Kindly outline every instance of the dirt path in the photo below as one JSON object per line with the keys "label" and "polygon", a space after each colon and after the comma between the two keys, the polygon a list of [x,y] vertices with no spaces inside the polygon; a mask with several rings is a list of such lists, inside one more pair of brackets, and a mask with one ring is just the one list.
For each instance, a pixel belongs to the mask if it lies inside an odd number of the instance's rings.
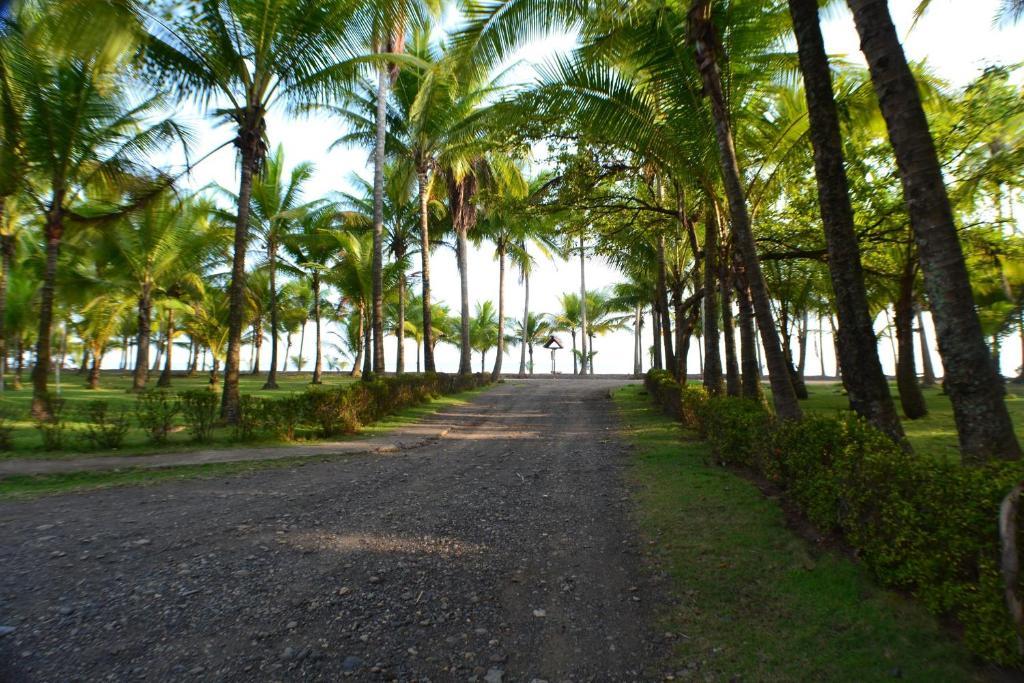
{"label": "dirt path", "polygon": [[622,471],[628,456],[618,436],[608,390],[619,382],[598,380],[592,382],[538,381],[503,384],[455,410],[454,429],[436,442],[390,455],[372,455],[237,476],[52,497],[0,506],[0,622],[17,629],[0,639],[0,679],[15,681],[125,680],[335,680],[350,673],[355,680],[610,681],[658,679],[665,645],[650,629],[660,590],[643,569]]}

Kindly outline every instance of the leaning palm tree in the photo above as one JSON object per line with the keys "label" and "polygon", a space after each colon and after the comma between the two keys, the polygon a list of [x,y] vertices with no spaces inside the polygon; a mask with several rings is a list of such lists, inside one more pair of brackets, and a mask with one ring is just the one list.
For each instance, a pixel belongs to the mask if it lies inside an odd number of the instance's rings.
{"label": "leaning palm tree", "polygon": [[945,373],[945,386],[952,403],[962,453],[965,461],[977,463],[993,459],[1020,460],[1021,451],[1004,398],[1005,388],[989,353],[973,298],[970,279],[940,163],[920,96],[919,86],[907,60],[885,1],[848,0],[895,156],[935,326]]}
{"label": "leaning palm tree", "polygon": [[275,105],[313,97],[352,79],[352,59],[366,42],[365,18],[374,7],[349,0],[221,0],[195,4],[191,12],[173,12],[170,19],[149,16],[148,26],[150,34],[145,51],[145,71],[157,86],[182,99],[190,99],[205,105],[217,101],[216,115],[233,125],[238,133],[231,142],[238,150],[239,183],[230,287],[230,314],[222,413],[231,422],[237,419],[239,407],[239,367],[245,291],[245,261],[249,239],[250,205],[254,179],[262,170],[267,153],[266,115]]}
{"label": "leaning palm tree", "polygon": [[24,53],[13,79],[24,96],[25,113],[21,130],[21,146],[27,176],[38,180],[23,187],[28,202],[44,217],[45,262],[39,304],[39,325],[33,381],[32,413],[40,418],[50,416],[48,378],[51,367],[51,338],[60,249],[67,232],[123,214],[127,206],[140,204],[164,183],[146,160],[147,154],[166,147],[182,133],[171,119],[147,125],[162,104],[158,98],[140,105],[129,104],[127,97],[88,56],[56,63],[38,47]]}

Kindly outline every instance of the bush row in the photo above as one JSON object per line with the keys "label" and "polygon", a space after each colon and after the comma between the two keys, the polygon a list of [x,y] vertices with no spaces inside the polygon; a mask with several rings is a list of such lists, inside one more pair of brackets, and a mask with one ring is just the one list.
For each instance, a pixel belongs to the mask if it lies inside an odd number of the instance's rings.
{"label": "bush row", "polygon": [[1000,567],[999,508],[1001,500],[1024,476],[1021,463],[996,463],[977,468],[941,462],[906,452],[855,414],[834,417],[812,416],[798,422],[777,422],[762,404],[748,399],[706,396],[701,389],[680,387],[668,372],[652,371],[646,378],[647,389],[664,410],[702,434],[718,462],[747,468],[783,487],[787,495],[817,528],[841,534],[882,584],[911,592],[935,613],[952,617],[962,626],[965,643],[975,653],[991,662],[1019,666],[1024,663],[1018,650],[1016,629],[1005,605]]}
{"label": "bush row", "polygon": [[[241,442],[264,438],[291,440],[301,434],[328,437],[355,433],[362,427],[402,409],[420,404],[433,397],[452,394],[483,386],[489,382],[489,375],[418,374],[377,377],[370,381],[352,383],[334,387],[313,387],[303,392],[274,397],[242,396],[240,420],[233,427],[233,437]],[[134,412],[135,424],[144,431],[152,444],[164,444],[177,425],[183,425],[195,442],[208,442],[220,423],[220,393],[204,389],[174,393],[157,389],[138,394]],[[126,408],[114,408],[104,401],[90,401],[75,417],[84,427],[71,430],[64,399],[54,399],[51,403],[52,418],[35,422],[45,450],[59,450],[69,446],[69,435],[80,438],[83,446],[95,450],[119,448],[132,425],[132,416]],[[0,414],[0,451],[13,448],[11,416]]]}

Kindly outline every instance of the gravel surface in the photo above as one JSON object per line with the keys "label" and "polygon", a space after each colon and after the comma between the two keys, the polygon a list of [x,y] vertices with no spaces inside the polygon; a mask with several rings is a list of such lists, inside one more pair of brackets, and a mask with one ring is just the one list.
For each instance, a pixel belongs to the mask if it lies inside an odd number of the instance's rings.
{"label": "gravel surface", "polygon": [[596,681],[657,680],[670,643],[652,629],[663,590],[655,574],[646,568],[631,517],[631,501],[623,475],[629,452],[618,436],[609,390],[621,381],[532,381],[502,384],[448,413],[453,428],[441,440],[387,455],[367,455],[241,475],[51,497],[0,505],[0,624],[15,629],[0,638],[0,679],[7,681],[153,680],[359,680]]}

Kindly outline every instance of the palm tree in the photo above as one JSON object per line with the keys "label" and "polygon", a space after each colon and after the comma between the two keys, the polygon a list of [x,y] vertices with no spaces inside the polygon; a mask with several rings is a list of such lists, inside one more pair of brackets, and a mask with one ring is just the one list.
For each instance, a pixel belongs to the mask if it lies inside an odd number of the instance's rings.
{"label": "palm tree", "polygon": [[[25,113],[21,130],[21,148],[27,176],[40,181],[24,185],[25,196],[44,219],[45,260],[38,313],[39,327],[33,376],[32,413],[41,419],[50,416],[48,378],[51,367],[51,338],[59,254],[67,231],[124,213],[125,207],[138,204],[162,184],[153,182],[154,169],[144,162],[148,152],[165,148],[181,132],[170,119],[146,126],[161,104],[157,98],[140,105],[130,105],[123,92],[111,84],[108,76],[96,68],[96,58],[81,57],[56,63],[35,47],[20,61],[16,83],[24,99]],[[89,199],[94,205],[89,209],[84,206]]]}
{"label": "palm tree", "polygon": [[[281,145],[266,158],[260,176],[254,180],[250,200],[250,219],[252,226],[264,238],[266,265],[269,281],[269,312],[271,332],[271,361],[264,389],[278,389],[277,380],[278,343],[277,334],[278,322],[277,281],[279,248],[297,228],[300,218],[315,206],[317,202],[304,202],[303,189],[314,173],[313,164],[306,162],[296,165],[286,176],[284,150]],[[238,199],[235,195],[234,200],[237,206]]]}
{"label": "palm tree", "polygon": [[499,323],[499,318],[491,301],[487,300],[483,302],[477,302],[474,315],[470,323],[470,341],[472,350],[480,352],[481,364],[481,373],[485,372],[485,361],[486,353],[492,348],[498,347],[499,354],[501,350],[499,339],[504,335]]}
{"label": "palm tree", "polygon": [[525,326],[522,319],[513,321],[512,339],[518,339],[527,347],[529,356],[528,368],[530,376],[534,374],[533,348],[535,344],[543,344],[554,329],[549,316],[541,313],[531,313],[527,316]]}
{"label": "palm tree", "polygon": [[196,4],[193,12],[176,12],[167,20],[151,17],[149,23],[150,34],[145,53],[147,71],[156,85],[182,99],[191,99],[205,105],[219,98],[226,104],[216,110],[217,115],[235,126],[237,133],[233,141],[239,156],[239,182],[230,287],[230,311],[222,413],[232,423],[238,417],[240,352],[245,292],[245,261],[249,238],[249,222],[253,181],[262,169],[267,153],[266,113],[276,104],[303,98],[307,100],[352,79],[352,58],[359,44],[365,44],[357,15],[370,9],[351,0],[236,0]]}
{"label": "palm tree", "polygon": [[859,369],[854,373],[843,373],[842,379],[852,409],[897,441],[903,441],[904,436],[880,362],[870,316],[846,175],[838,115],[834,97],[830,65],[822,37],[816,0],[789,0],[789,8],[796,37],[806,100],[817,183],[819,205],[829,254],[828,262],[838,320],[838,345],[842,366]]}
{"label": "palm tree", "polygon": [[560,295],[561,310],[552,317],[552,330],[569,332],[571,338],[573,362],[573,375],[580,374],[577,365],[578,356],[577,345],[577,330],[582,329],[580,298],[579,294],[570,292]]}
{"label": "palm tree", "polygon": [[917,82],[908,63],[885,1],[848,0],[896,159],[936,329],[940,353],[946,373],[945,385],[953,406],[963,459],[975,463],[995,459],[1019,460],[1021,452],[1004,399],[1005,388],[987,347],[972,296],[971,284],[935,146],[921,100]]}

